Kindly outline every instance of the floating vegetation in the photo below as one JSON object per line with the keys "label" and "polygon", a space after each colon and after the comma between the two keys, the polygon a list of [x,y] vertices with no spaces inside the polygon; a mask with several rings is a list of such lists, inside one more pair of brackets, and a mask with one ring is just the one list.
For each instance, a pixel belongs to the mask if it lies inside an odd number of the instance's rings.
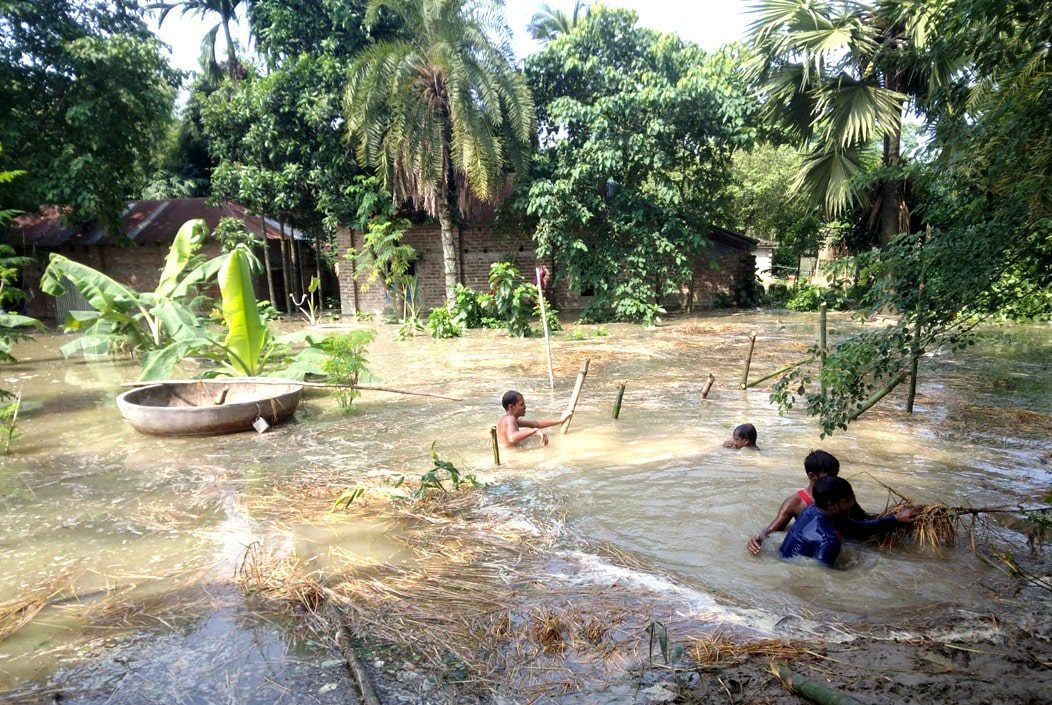
{"label": "floating vegetation", "polygon": [[762,658],[786,661],[813,654],[801,643],[776,639],[765,639],[754,641],[744,641],[736,640],[721,632],[717,632],[708,636],[691,638],[688,642],[687,653],[693,661],[702,666],[720,668],[739,664],[751,657],[757,656]]}
{"label": "floating vegetation", "polygon": [[944,547],[956,544],[961,515],[952,508],[942,503],[926,504],[918,504],[905,500],[887,507],[885,513],[894,513],[905,510],[913,511],[915,518],[912,523],[889,532],[880,538],[879,545],[883,548],[910,547],[935,552]]}

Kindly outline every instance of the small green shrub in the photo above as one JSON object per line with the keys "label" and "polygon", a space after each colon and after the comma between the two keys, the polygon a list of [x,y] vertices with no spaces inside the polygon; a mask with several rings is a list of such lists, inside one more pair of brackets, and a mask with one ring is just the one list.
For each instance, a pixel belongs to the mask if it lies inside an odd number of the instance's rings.
{"label": "small green shrub", "polygon": [[5,455],[9,452],[11,445],[24,435],[17,428],[18,416],[21,404],[21,393],[19,392],[12,401],[0,406],[0,455]]}
{"label": "small green shrub", "polygon": [[770,285],[767,290],[767,300],[770,305],[779,306],[785,305],[791,296],[791,292],[788,286],[776,283]]}
{"label": "small green shrub", "polygon": [[577,327],[572,330],[570,334],[571,340],[577,341],[581,341],[586,340],[588,336],[584,329]]}
{"label": "small green shrub", "polygon": [[280,318],[280,313],[269,300],[259,300],[257,303],[257,310],[261,320],[266,321],[276,320]]}
{"label": "small green shrub", "polygon": [[440,307],[431,311],[428,317],[427,324],[427,328],[433,338],[448,339],[462,336],[463,329],[456,321],[454,315],[446,307]]}
{"label": "small green shrub", "polygon": [[[558,311],[551,306],[550,303],[546,302],[546,314],[549,333],[559,332],[563,329],[558,317]],[[534,309],[534,318],[540,321],[542,320],[539,299]]]}
{"label": "small green shrub", "polygon": [[[455,300],[452,310],[453,318],[457,324],[466,329],[471,329],[491,327],[486,325],[486,320],[495,320],[487,317],[494,313],[493,297],[486,293],[476,291],[458,283],[455,287]],[[496,327],[500,327],[499,321]]]}
{"label": "small green shrub", "polygon": [[[374,330],[362,329],[339,335],[329,336],[315,345],[327,355],[322,367],[328,377],[328,381],[335,384],[356,385],[363,374],[368,374],[366,367],[365,350],[375,337]],[[354,399],[359,395],[358,390],[352,387],[334,389],[334,395],[341,409],[346,413],[351,413]]]}
{"label": "small green shrub", "polygon": [[598,326],[593,333],[597,337],[605,337],[609,336],[609,332],[607,328],[603,326]]}
{"label": "small green shrub", "polygon": [[493,296],[497,317],[503,321],[509,334],[515,336],[528,337],[532,332],[530,326],[535,307],[536,289],[534,285],[525,282],[516,268],[509,262],[496,262],[491,265],[489,279]]}
{"label": "small green shrub", "polygon": [[792,294],[786,303],[787,308],[798,311],[817,311],[821,303],[825,302],[825,297],[823,288],[815,285],[804,285],[797,288]]}
{"label": "small green shrub", "polygon": [[359,311],[354,314],[356,321],[361,322],[370,322],[374,319],[375,315],[373,312],[367,311]]}
{"label": "small green shrub", "polygon": [[448,492],[443,484],[443,472],[448,478],[454,491],[458,491],[463,484],[468,484],[472,487],[478,487],[482,485],[473,474],[465,475],[450,462],[440,459],[436,449],[437,441],[432,443],[430,454],[432,462],[432,468],[421,477],[420,486],[414,494],[415,498],[424,498],[430,490],[435,489],[444,492]]}

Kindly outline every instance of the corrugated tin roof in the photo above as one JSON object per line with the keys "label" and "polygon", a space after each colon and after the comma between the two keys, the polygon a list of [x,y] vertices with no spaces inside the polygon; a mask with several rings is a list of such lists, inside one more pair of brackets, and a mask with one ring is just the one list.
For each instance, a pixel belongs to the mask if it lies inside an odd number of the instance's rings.
{"label": "corrugated tin roof", "polygon": [[758,243],[758,241],[741,233],[717,226],[710,226],[710,234],[714,239],[739,248],[746,249],[750,249]]}
{"label": "corrugated tin roof", "polygon": [[[180,226],[188,220],[202,217],[212,229],[222,217],[234,217],[244,220],[248,230],[258,235],[264,230],[268,239],[281,239],[278,223],[268,217],[264,228],[260,216],[246,215],[246,210],[240,205],[226,202],[213,206],[207,204],[205,198],[183,198],[179,199],[130,201],[122,214],[122,221],[127,238],[138,244],[167,244],[171,242]],[[80,225],[69,225],[63,220],[69,209],[45,205],[35,213],[23,214],[13,220],[10,228],[12,241],[45,249],[75,246],[115,246],[118,240],[105,231],[99,222],[91,222]],[[301,240],[306,239],[302,232],[291,230],[295,238]]]}

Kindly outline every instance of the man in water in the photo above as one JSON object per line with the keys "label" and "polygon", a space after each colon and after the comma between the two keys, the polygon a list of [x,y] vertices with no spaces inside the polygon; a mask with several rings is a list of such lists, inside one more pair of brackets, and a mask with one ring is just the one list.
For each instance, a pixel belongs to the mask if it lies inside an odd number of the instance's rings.
{"label": "man in water", "polygon": [[915,518],[913,510],[906,510],[865,521],[857,521],[847,518],[856,504],[852,487],[848,481],[834,476],[823,476],[814,483],[814,503],[803,510],[790,528],[778,551],[783,559],[801,556],[813,558],[832,569],[841,550],[842,542],[835,523],[839,522],[852,526],[861,532],[872,531],[902,523],[912,522]]}
{"label": "man in water", "polygon": [[516,391],[510,390],[504,394],[501,404],[506,413],[500,417],[498,424],[498,440],[504,447],[512,447],[518,445],[530,437],[536,435],[540,437],[541,445],[546,446],[548,442],[548,437],[542,429],[560,425],[570,418],[572,414],[568,412],[559,419],[544,419],[532,421],[522,418],[526,412],[526,406],[523,395]]}
{"label": "man in water", "polygon": [[[808,486],[798,490],[784,500],[774,520],[760,533],[751,537],[748,543],[748,551],[754,555],[759,555],[762,543],[771,533],[785,530],[793,519],[797,518],[807,507],[815,504],[812,496],[814,485],[819,478],[828,476],[835,477],[840,473],[840,463],[836,457],[824,450],[812,450],[804,460],[805,473],[808,480]],[[856,503],[846,518],[861,522],[872,518]],[[849,534],[849,538],[861,538],[865,535]]]}

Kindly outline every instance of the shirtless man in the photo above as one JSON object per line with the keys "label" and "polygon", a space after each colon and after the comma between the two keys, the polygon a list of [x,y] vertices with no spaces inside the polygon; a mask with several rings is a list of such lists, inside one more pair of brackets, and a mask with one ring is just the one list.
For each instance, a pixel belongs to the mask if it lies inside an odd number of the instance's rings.
{"label": "shirtless man", "polygon": [[526,406],[523,396],[515,390],[505,392],[501,403],[506,413],[500,417],[498,424],[498,441],[505,447],[517,446],[531,436],[538,435],[542,445],[548,445],[548,437],[542,429],[560,425],[573,415],[567,412],[559,419],[544,419],[532,421],[522,418],[526,412]]}

